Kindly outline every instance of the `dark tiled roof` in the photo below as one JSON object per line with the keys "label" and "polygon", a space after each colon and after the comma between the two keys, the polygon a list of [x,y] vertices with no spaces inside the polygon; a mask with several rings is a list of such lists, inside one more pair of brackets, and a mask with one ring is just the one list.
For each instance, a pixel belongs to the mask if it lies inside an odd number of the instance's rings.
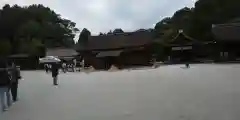
{"label": "dark tiled roof", "polygon": [[214,37],[218,40],[232,40],[230,41],[240,40],[240,23],[231,23],[227,24],[223,24],[213,25],[212,30]]}
{"label": "dark tiled roof", "polygon": [[51,49],[47,49],[46,57],[47,56],[56,56],[60,57],[75,56],[79,54],[73,49],[63,48],[53,48]]}
{"label": "dark tiled roof", "polygon": [[138,32],[135,32],[119,34],[108,35],[96,36],[91,36],[89,39],[87,44],[85,45],[80,45],[78,48],[78,50],[101,50],[122,48],[140,46],[145,45],[150,43],[153,42],[152,33],[147,31],[142,31]]}

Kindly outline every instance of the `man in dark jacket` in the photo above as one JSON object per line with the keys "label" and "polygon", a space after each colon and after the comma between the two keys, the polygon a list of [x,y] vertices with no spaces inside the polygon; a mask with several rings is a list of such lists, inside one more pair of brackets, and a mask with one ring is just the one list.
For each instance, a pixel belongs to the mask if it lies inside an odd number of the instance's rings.
{"label": "man in dark jacket", "polygon": [[11,88],[12,98],[15,103],[18,99],[17,96],[18,98],[17,94],[18,88],[18,83],[19,79],[21,79],[20,73],[20,69],[19,67],[18,69],[14,63],[12,63],[12,68],[11,73],[12,77],[11,84]]}
{"label": "man in dark jacket", "polygon": [[11,106],[11,99],[9,89],[10,89],[11,81],[10,75],[9,75],[7,67],[7,62],[4,60],[0,60],[0,79],[1,77],[0,82],[0,99],[1,103],[2,111],[7,111],[8,107]]}
{"label": "man in dark jacket", "polygon": [[59,65],[57,63],[53,63],[52,66],[52,71],[53,83],[54,85],[58,85],[57,80],[59,79],[57,77],[59,73]]}

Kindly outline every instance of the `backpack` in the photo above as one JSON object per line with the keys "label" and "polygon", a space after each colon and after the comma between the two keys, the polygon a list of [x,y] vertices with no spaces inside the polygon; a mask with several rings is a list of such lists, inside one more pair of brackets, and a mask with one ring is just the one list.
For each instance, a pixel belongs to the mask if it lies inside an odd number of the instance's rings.
{"label": "backpack", "polygon": [[10,85],[11,80],[10,75],[9,75],[7,70],[0,70],[0,86],[6,86]]}

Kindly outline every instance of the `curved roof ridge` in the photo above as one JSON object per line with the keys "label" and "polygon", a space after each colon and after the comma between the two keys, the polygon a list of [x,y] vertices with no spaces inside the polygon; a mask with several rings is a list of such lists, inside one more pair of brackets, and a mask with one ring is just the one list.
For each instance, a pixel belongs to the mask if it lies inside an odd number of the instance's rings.
{"label": "curved roof ridge", "polygon": [[192,37],[191,37],[185,33],[184,32],[184,31],[179,30],[178,34],[174,37],[172,41],[176,40],[181,34],[185,37],[189,39],[190,40],[197,41],[199,40],[197,40]]}

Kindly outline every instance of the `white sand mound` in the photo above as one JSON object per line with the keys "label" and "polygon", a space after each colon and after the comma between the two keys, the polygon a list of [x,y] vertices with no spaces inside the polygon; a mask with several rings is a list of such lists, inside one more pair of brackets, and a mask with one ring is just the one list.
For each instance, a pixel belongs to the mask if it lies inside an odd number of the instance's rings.
{"label": "white sand mound", "polygon": [[112,65],[110,69],[108,71],[112,72],[116,71],[120,71],[119,70],[116,66]]}

